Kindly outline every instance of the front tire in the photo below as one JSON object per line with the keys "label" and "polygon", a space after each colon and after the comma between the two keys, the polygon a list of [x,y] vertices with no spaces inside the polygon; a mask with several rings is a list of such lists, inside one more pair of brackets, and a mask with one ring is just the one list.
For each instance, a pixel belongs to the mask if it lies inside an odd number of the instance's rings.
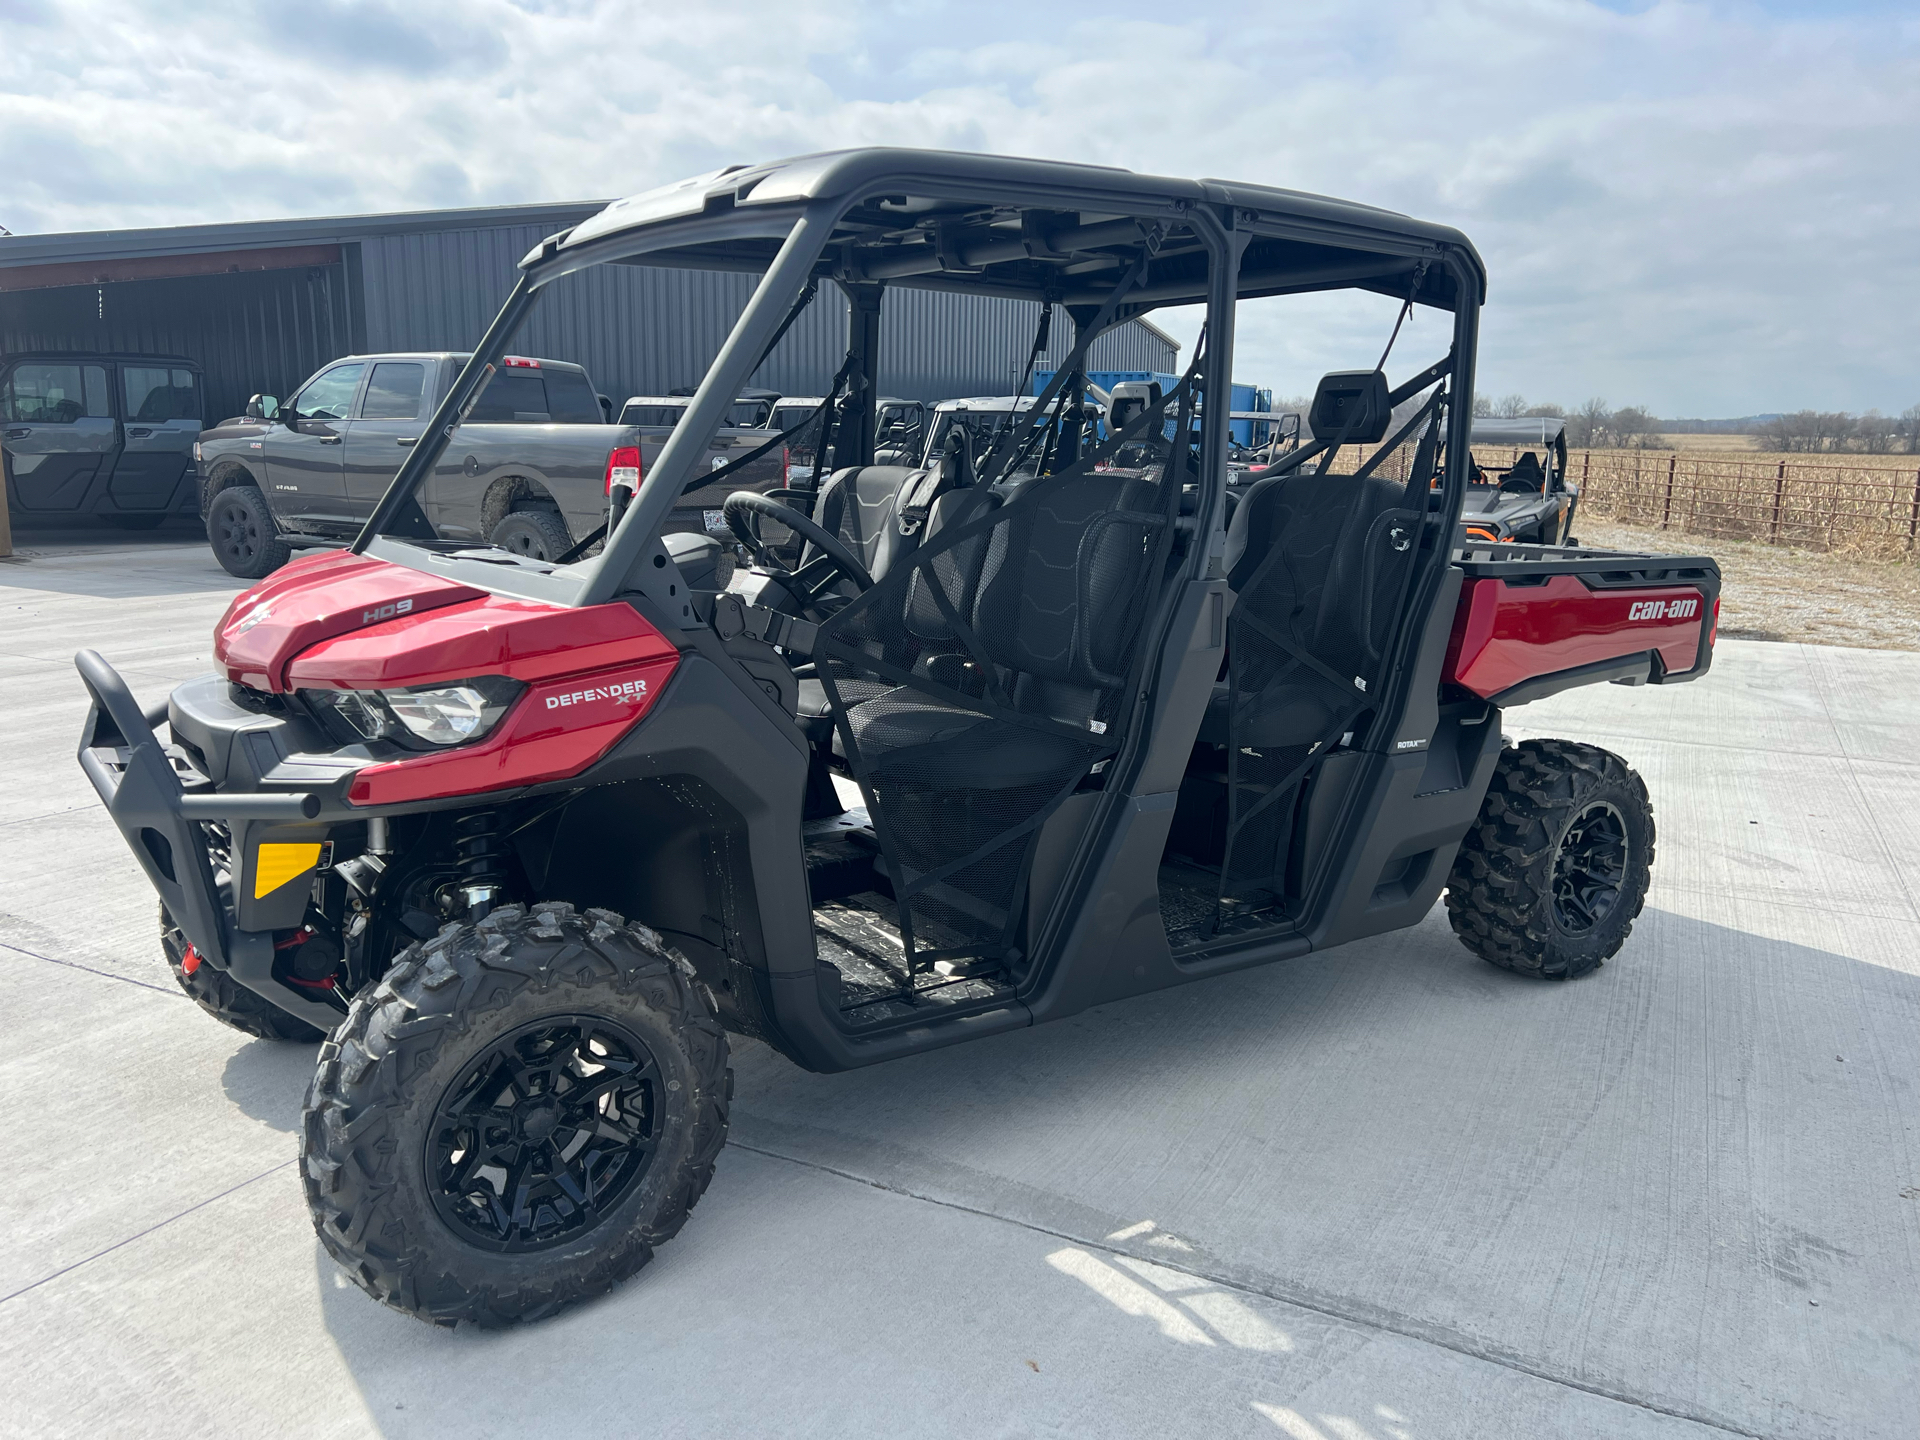
{"label": "front tire", "polygon": [[1654,852],[1655,828],[1645,784],[1623,759],[1598,747],[1561,740],[1526,740],[1503,751],[1477,821],[1460,847],[1449,882],[1446,903],[1453,930],[1467,948],[1494,965],[1537,978],[1564,980],[1590,973],[1621,948],[1644,904]]}
{"label": "front tire", "polygon": [[163,905],[159,913],[162,949],[175,980],[199,1008],[225,1025],[257,1038],[311,1044],[326,1038],[322,1031],[291,1013],[281,1009],[194,954],[189,971],[188,941]]}
{"label": "front tire", "polygon": [[238,578],[260,579],[289,561],[292,549],[280,538],[270,510],[261,492],[250,485],[234,485],[215,494],[208,507],[206,523],[211,548],[225,570]]}
{"label": "front tire", "polygon": [[550,1315],[631,1277],[679,1229],[707,1186],[726,1133],[731,1084],[726,1036],[691,968],[650,930],[605,911],[544,903],[500,908],[477,925],[454,925],[402,954],[382,982],[357,995],[345,1023],[322,1049],[303,1118],[303,1178],[315,1229],[327,1249],[374,1298],[432,1323],[498,1326]]}

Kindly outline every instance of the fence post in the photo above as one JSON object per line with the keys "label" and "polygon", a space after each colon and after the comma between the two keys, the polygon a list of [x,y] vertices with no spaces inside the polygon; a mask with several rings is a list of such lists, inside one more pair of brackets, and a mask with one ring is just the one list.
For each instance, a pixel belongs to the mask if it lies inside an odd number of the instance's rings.
{"label": "fence post", "polygon": [[1786,462],[1783,458],[1778,464],[1771,517],[1769,540],[1769,545],[1778,543],[1782,513],[1786,472]]}
{"label": "fence post", "polygon": [[1916,471],[1916,475],[1909,527],[1909,534],[1906,547],[1910,552],[1915,548],[1916,537],[1920,535],[1920,471]]}
{"label": "fence post", "polygon": [[1660,528],[1665,531],[1669,526],[1672,504],[1677,457],[1677,453],[1670,455],[1663,510],[1663,516]]}

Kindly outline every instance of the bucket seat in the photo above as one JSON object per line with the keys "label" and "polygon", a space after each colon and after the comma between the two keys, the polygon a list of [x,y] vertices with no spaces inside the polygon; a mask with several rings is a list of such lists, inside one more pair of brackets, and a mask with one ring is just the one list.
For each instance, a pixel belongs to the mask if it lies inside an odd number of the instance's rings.
{"label": "bucket seat", "polygon": [[[1251,614],[1337,675],[1372,681],[1390,625],[1401,567],[1390,562],[1402,556],[1411,539],[1412,515],[1404,507],[1405,486],[1376,476],[1351,477],[1290,474],[1259,481],[1245,492],[1229,526],[1225,559],[1237,614]],[[1236,654],[1246,711],[1240,735],[1229,737],[1229,683],[1216,683],[1198,737],[1207,743],[1275,746],[1308,745],[1321,738],[1352,699],[1275,647],[1263,645],[1269,655]]]}

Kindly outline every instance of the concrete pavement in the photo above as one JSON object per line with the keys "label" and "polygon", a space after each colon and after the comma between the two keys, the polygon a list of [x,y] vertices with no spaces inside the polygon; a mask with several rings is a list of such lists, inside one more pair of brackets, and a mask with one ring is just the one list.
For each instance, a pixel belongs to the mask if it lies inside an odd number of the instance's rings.
{"label": "concrete pavement", "polygon": [[67,544],[15,537],[25,559],[0,562],[0,743],[15,780],[0,829],[0,1083],[11,1102],[0,1135],[0,1389],[5,1433],[483,1435],[584,1429],[657,1435],[1263,1435],[1328,1440],[1509,1436],[1909,1436],[1920,1430],[1920,812],[1920,655],[1727,642],[1707,682],[1664,690],[1584,689],[1509,715],[1509,734],[1558,734],[1607,744],[1647,777],[1660,830],[1653,894],[1626,950],[1594,976],[1560,987],[1520,981],[1469,957],[1436,914],[1414,930],[865,1072],[810,1077],[758,1045],[737,1043],[734,1140],[692,1222],[643,1275],[600,1303],[509,1335],[438,1332],[367,1301],[317,1249],[299,1196],[293,1137],[311,1052],[225,1032],[179,997],[157,953],[151,893],[71,760],[82,707],[71,651],[95,645],[149,698],[205,666],[211,622],[235,587],[191,535]]}

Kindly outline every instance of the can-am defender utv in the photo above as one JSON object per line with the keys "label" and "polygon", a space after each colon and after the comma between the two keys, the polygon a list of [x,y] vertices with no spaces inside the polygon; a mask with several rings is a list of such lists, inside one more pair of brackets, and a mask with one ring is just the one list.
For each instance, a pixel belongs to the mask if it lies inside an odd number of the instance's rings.
{"label": "can-am defender utv", "polygon": [[[1655,837],[1644,786],[1619,757],[1571,740],[1502,744],[1501,708],[1583,683],[1690,680],[1708,668],[1719,576],[1711,561],[1500,546],[1454,553],[1468,435],[1457,425],[1437,489],[1441,420],[1472,388],[1482,263],[1455,230],[1298,192],[976,155],[865,149],[732,169],[626,200],[530,252],[507,302],[352,549],[299,559],[238,597],[216,630],[219,671],[144,709],[99,655],[77,660],[94,701],[79,757],[163,901],[163,942],[181,983],[205,1009],[251,1034],[325,1038],[303,1116],[304,1183],[320,1240],[369,1293],[422,1318],[495,1324],[545,1315],[634,1273],[677,1230],[708,1183],[728,1125],[728,1031],[755,1037],[816,1071],[858,1066],[1067,1016],[1090,1006],[1416,924],[1442,892],[1465,945],[1499,966],[1548,979],[1582,975],[1618,949],[1643,901]],[[1072,319],[1073,347],[1038,402],[1066,418],[1094,336],[1164,304],[1204,304],[1205,335],[1176,387],[1116,408],[1100,441],[1066,423],[1009,428],[972,463],[843,467],[815,494],[735,495],[727,521],[765,563],[721,591],[712,537],[660,535],[681,492],[711,483],[706,441],[800,307],[836,286],[848,303],[850,344],[818,417],[839,457],[872,456],[883,289],[890,284],[1016,298]],[[600,263],[735,269],[761,278],[676,430],[643,476],[630,455],[609,456],[610,530],[598,555],[549,562],[427,537],[412,499],[544,287]],[[1378,368],[1328,376],[1309,415],[1314,438],[1227,499],[1228,396],[1237,301],[1350,286],[1450,315],[1450,350],[1396,385]],[[793,569],[757,537],[762,517],[807,540]],[[1380,446],[1356,474],[1333,469],[1352,444]]]}

